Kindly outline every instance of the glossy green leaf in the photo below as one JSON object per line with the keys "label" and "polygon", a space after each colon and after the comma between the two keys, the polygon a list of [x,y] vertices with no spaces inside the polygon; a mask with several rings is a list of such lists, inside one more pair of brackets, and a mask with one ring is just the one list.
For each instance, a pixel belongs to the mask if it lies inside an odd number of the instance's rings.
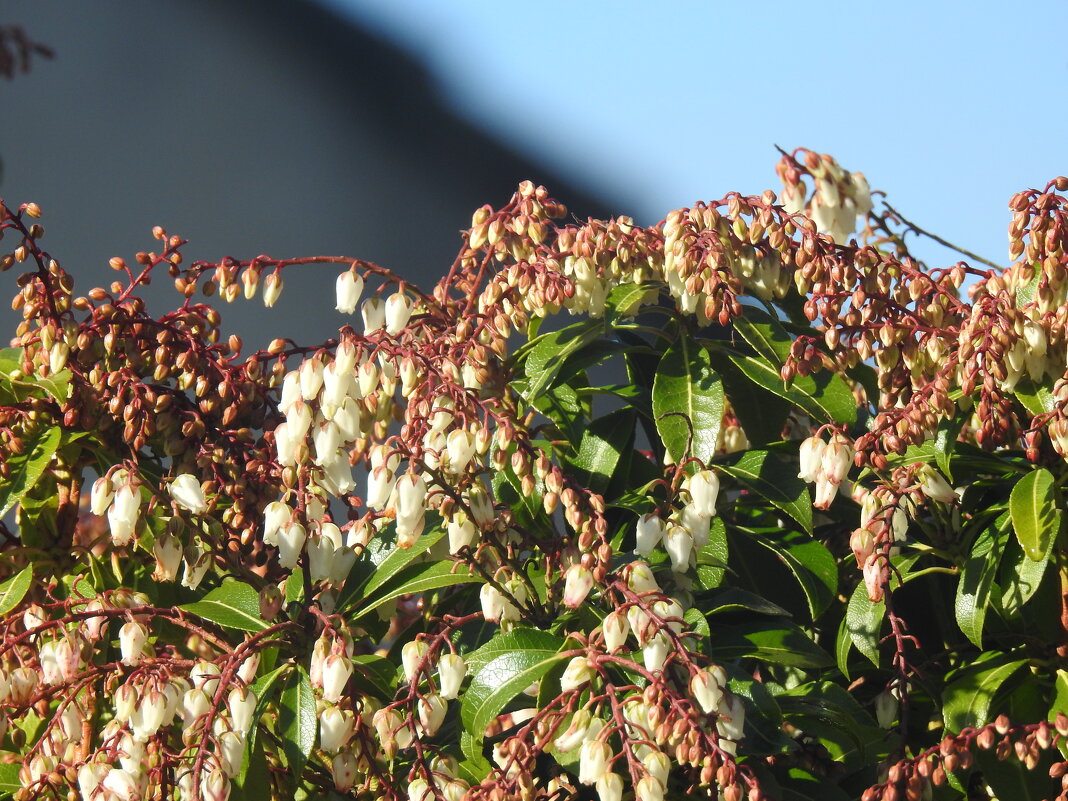
{"label": "glossy green leaf", "polygon": [[768,501],[788,515],[807,532],[812,533],[812,504],[806,483],[796,475],[796,466],[781,459],[778,455],[766,450],[749,450],[737,457],[733,464],[724,462],[716,465],[719,470],[732,476],[747,488]]}
{"label": "glossy green leaf", "polygon": [[646,284],[625,283],[615,287],[609,293],[605,303],[606,309],[611,319],[616,319],[635,316],[640,310],[642,306],[654,303],[660,288]]}
{"label": "glossy green leaf", "polygon": [[722,518],[717,516],[711,520],[709,540],[705,546],[699,549],[696,559],[696,572],[701,586],[706,589],[713,589],[721,585],[727,568],[729,555],[726,528]]}
{"label": "glossy green leaf", "polygon": [[409,565],[398,572],[389,583],[380,588],[378,592],[359,608],[359,614],[363,615],[401,596],[419,593],[465,583],[481,582],[482,578],[471,573],[466,566],[447,561]]}
{"label": "glossy green leaf", "polygon": [[32,565],[28,566],[12,577],[0,584],[0,616],[5,615],[15,609],[27,593],[32,583],[33,578]]}
{"label": "glossy green leaf", "polygon": [[700,604],[706,615],[712,615],[747,612],[763,615],[789,617],[789,612],[778,605],[750,591],[734,587],[728,587],[709,594]]}
{"label": "glossy green leaf", "polygon": [[962,569],[957,588],[955,607],[956,620],[961,630],[970,641],[982,649],[982,633],[991,598],[991,589],[1008,536],[1007,515],[1002,515],[996,522],[987,526],[978,536]]}
{"label": "glossy green leaf", "polygon": [[557,651],[564,641],[558,639],[558,647],[551,649],[544,648],[515,650],[497,656],[482,666],[474,675],[463,697],[460,710],[461,719],[465,730],[480,738],[488,724],[496,718],[510,701],[533,683],[539,680],[551,669],[564,658]]}
{"label": "glossy green leaf", "polygon": [[1056,501],[1053,474],[1044,468],[1038,468],[1026,474],[1016,483],[1011,492],[1009,505],[1012,528],[1027,557],[1035,561],[1042,560],[1051,542],[1055,537],[1060,525],[1061,514]]}
{"label": "glossy green leaf", "polygon": [[538,337],[513,355],[512,362],[522,362],[522,377],[512,383],[529,404],[542,395],[556,380],[568,357],[599,337],[604,330],[604,322],[597,320],[588,320]]}
{"label": "glossy green leaf", "polygon": [[788,568],[797,580],[805,596],[811,617],[814,621],[832,602],[837,592],[838,580],[838,567],[834,557],[822,543],[803,533],[789,530],[778,531],[773,534],[739,528],[756,542],[776,555],[780,562]]}
{"label": "glossy green leaf", "polygon": [[253,632],[260,632],[268,627],[259,615],[259,593],[251,586],[239,581],[230,581],[217,588],[212,590],[199,601],[182,605],[180,608],[199,617],[224,627]]}
{"label": "glossy green leaf", "polygon": [[711,630],[709,654],[716,660],[726,661],[749,657],[762,661],[794,667],[819,668],[833,666],[834,660],[821,648],[797,625],[785,618],[756,618],[737,625],[718,625]]}
{"label": "glossy green leaf", "polygon": [[1017,384],[1013,392],[1030,414],[1036,416],[1047,414],[1054,410],[1056,399],[1051,390],[1044,382],[1037,386],[1025,375]]}
{"label": "glossy green leaf", "polygon": [[298,567],[292,571],[290,575],[286,580],[284,586],[284,600],[287,607],[292,603],[304,601],[304,578],[303,569]]}
{"label": "glossy green leaf", "polygon": [[474,675],[484,666],[498,657],[517,650],[558,651],[564,642],[559,636],[543,630],[523,627],[516,627],[507,632],[498,633],[482,646],[464,656],[470,675]]}
{"label": "glossy green leaf", "polygon": [[987,652],[976,663],[968,665],[956,674],[943,691],[943,716],[946,727],[952,732],[960,732],[963,728],[971,726],[979,727],[989,722],[990,710],[996,696],[1005,683],[1026,665],[1027,661],[996,652]]}
{"label": "glossy green leaf", "polygon": [[745,305],[743,309],[743,314],[733,320],[734,329],[755,351],[772,364],[782,365],[789,356],[792,342],[792,338],[779,321],[761,307]]}
{"label": "glossy green leaf", "polygon": [[373,574],[362,588],[364,595],[369,595],[379,588],[383,586],[399,574],[401,570],[415,562],[446,535],[446,530],[438,524],[424,532],[414,544],[409,548],[394,547],[385,558],[377,564]]}
{"label": "glossy green leaf", "polygon": [[298,666],[287,677],[280,699],[278,718],[278,731],[291,775],[298,781],[316,740],[318,725],[314,692],[307,672],[302,666]]}
{"label": "glossy green leaf", "polygon": [[1005,615],[1010,616],[1018,614],[1022,608],[1035,594],[1041,585],[1055,549],[1056,537],[1051,537],[1041,558],[1036,561],[1027,556],[1018,545],[1010,542],[1007,546],[998,580],[1001,589],[1000,608]]}
{"label": "glossy green leaf", "polygon": [[53,375],[43,377],[21,374],[23,352],[21,348],[5,348],[0,351],[0,388],[12,403],[31,396],[38,397],[49,396],[59,403],[65,402],[70,396],[71,373],[69,369],[64,369]]}
{"label": "glossy green leaf", "polygon": [[620,409],[591,422],[584,433],[577,453],[569,462],[581,484],[597,494],[605,494],[623,456],[629,456],[633,444],[635,427],[635,413],[632,408]]}
{"label": "glossy green leaf", "polygon": [[747,356],[725,346],[721,346],[738,369],[752,381],[796,405],[816,420],[823,422],[855,423],[857,413],[857,404],[851,389],[839,375],[823,371],[813,376],[796,376],[788,385],[783,381],[778,368],[762,357]]}
{"label": "glossy green leaf", "polygon": [[[860,652],[869,658],[877,668],[879,664],[878,648],[883,620],[886,612],[885,601],[870,601],[865,582],[860,581],[855,588],[846,611],[845,625],[852,642]],[[909,554],[892,558],[896,573],[891,573],[890,584],[891,590],[895,590],[899,587],[898,574],[908,581],[908,570],[922,557],[918,554]],[[839,652],[839,663],[843,657]]]}
{"label": "glossy green leaf", "polygon": [[684,329],[680,329],[678,338],[663,356],[658,366],[652,392],[652,405],[657,429],[672,459],[678,463],[690,455],[707,464],[714,457],[723,417],[725,399],[722,383],[712,367],[708,352]]}
{"label": "glossy green leaf", "polygon": [[240,786],[255,786],[254,783],[249,783],[244,779],[251,767],[257,743],[259,730],[258,724],[276,695],[274,691],[280,678],[290,669],[290,665],[284,665],[260,677],[253,682],[250,689],[256,696],[257,700],[249,730],[246,735],[245,759],[237,780]]}
{"label": "glossy green leaf", "polygon": [[5,514],[17,504],[27,492],[33,489],[55,454],[60,442],[62,433],[60,427],[51,427],[38,432],[27,442],[25,452],[10,459],[11,472],[8,478],[0,483],[0,515]]}

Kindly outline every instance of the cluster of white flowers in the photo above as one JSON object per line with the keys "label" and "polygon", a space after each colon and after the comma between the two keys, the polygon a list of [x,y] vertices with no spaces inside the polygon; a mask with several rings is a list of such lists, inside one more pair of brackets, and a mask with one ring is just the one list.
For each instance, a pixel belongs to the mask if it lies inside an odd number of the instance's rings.
{"label": "cluster of white flowers", "polygon": [[674,510],[667,520],[654,513],[643,515],[637,522],[635,554],[644,557],[650,556],[658,545],[662,544],[670,559],[672,570],[676,573],[687,573],[696,563],[696,554],[709,543],[711,518],[716,515],[716,507],[719,491],[719,479],[714,471],[702,470],[686,476],[682,484],[682,491],[689,501],[678,510]]}
{"label": "cluster of white flowers", "polygon": [[807,482],[816,484],[814,508],[827,510],[836,496],[842,482],[846,477],[854,459],[854,451],[848,440],[838,432],[831,434],[830,441],[825,441],[819,436],[815,435],[807,438],[800,444],[800,470],[798,476]]}
{"label": "cluster of white flowers", "polygon": [[821,158],[813,171],[815,191],[806,204],[806,185],[800,180],[795,184],[786,184],[780,198],[786,211],[793,214],[807,213],[816,224],[819,231],[828,235],[838,244],[846,244],[872,209],[872,194],[867,179],[860,172],[848,173],[832,160]]}

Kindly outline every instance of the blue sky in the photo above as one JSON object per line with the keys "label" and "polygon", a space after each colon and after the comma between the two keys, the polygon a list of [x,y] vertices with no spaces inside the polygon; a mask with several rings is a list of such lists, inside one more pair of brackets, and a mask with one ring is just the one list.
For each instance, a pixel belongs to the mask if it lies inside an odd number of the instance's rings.
{"label": "blue sky", "polygon": [[[414,52],[437,74],[446,97],[463,113],[531,156],[583,179],[643,221],[659,219],[670,209],[735,191],[777,190],[774,145],[803,146],[834,155],[847,169],[864,171],[874,188],[887,191],[892,204],[916,222],[997,262],[1006,261],[1007,202],[1012,193],[1068,172],[1065,148],[1068,101],[1068,2],[1048,0],[1027,3],[981,2],[813,3],[629,2],[625,0],[543,0],[537,4],[481,0],[328,0]],[[920,254],[937,264],[956,260],[939,246],[924,246]]]}

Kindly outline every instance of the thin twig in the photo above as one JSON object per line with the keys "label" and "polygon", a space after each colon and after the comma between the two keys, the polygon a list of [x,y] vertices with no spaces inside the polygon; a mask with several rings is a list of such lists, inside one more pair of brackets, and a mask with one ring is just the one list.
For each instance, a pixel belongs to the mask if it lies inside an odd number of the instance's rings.
{"label": "thin twig", "polygon": [[1000,271],[1005,270],[1002,266],[986,259],[968,250],[953,244],[943,238],[924,229],[907,219],[897,210],[884,200],[885,208],[912,232],[925,236],[944,246],[961,254],[968,258]]}

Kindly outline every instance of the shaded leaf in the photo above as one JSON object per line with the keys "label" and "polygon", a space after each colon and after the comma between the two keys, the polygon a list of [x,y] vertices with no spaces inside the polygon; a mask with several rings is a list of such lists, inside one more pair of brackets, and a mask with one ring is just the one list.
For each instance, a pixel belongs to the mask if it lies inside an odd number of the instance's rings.
{"label": "shaded leaf", "polygon": [[812,533],[812,504],[806,483],[796,475],[795,466],[785,462],[772,452],[765,450],[749,450],[737,457],[733,464],[725,462],[716,465],[719,470],[733,477],[750,490],[765,499],[784,512],[796,522],[807,532]]}
{"label": "shaded leaf", "polygon": [[629,455],[633,443],[635,427],[635,410],[625,407],[591,422],[583,434],[577,454],[569,461],[579,481],[593,492],[605,494],[624,454]]}
{"label": "shaded leaf", "polygon": [[778,536],[739,527],[756,542],[776,555],[782,564],[786,566],[797,580],[805,596],[812,619],[816,619],[829,605],[837,593],[838,577],[838,566],[832,554],[822,543],[800,532],[786,530],[774,532]]}
{"label": "shaded leaf", "polygon": [[985,725],[989,721],[991,705],[1006,682],[1026,665],[1027,661],[997,652],[987,652],[974,664],[970,664],[954,675],[943,691],[943,716],[946,727],[952,732],[960,732],[964,727]]}
{"label": "shaded leaf", "polygon": [[[861,580],[855,588],[848,605],[844,624],[848,632],[850,639],[860,652],[869,658],[877,668],[879,664],[878,646],[881,638],[881,629],[886,609],[884,600],[874,602],[870,600],[865,583]],[[898,573],[891,573],[890,584],[891,592],[901,586],[896,575],[901,574],[905,582],[909,580],[908,570],[922,557],[918,554],[908,554],[892,558],[892,563]],[[839,664],[844,659],[839,653]],[[848,645],[844,653],[848,657]],[[839,643],[839,652],[843,648]]]}
{"label": "shaded leaf", "polygon": [[772,663],[796,667],[827,667],[833,665],[833,659],[821,648],[797,625],[785,618],[758,618],[741,624],[716,626],[711,632],[709,653],[714,659],[724,661],[748,657]]}

